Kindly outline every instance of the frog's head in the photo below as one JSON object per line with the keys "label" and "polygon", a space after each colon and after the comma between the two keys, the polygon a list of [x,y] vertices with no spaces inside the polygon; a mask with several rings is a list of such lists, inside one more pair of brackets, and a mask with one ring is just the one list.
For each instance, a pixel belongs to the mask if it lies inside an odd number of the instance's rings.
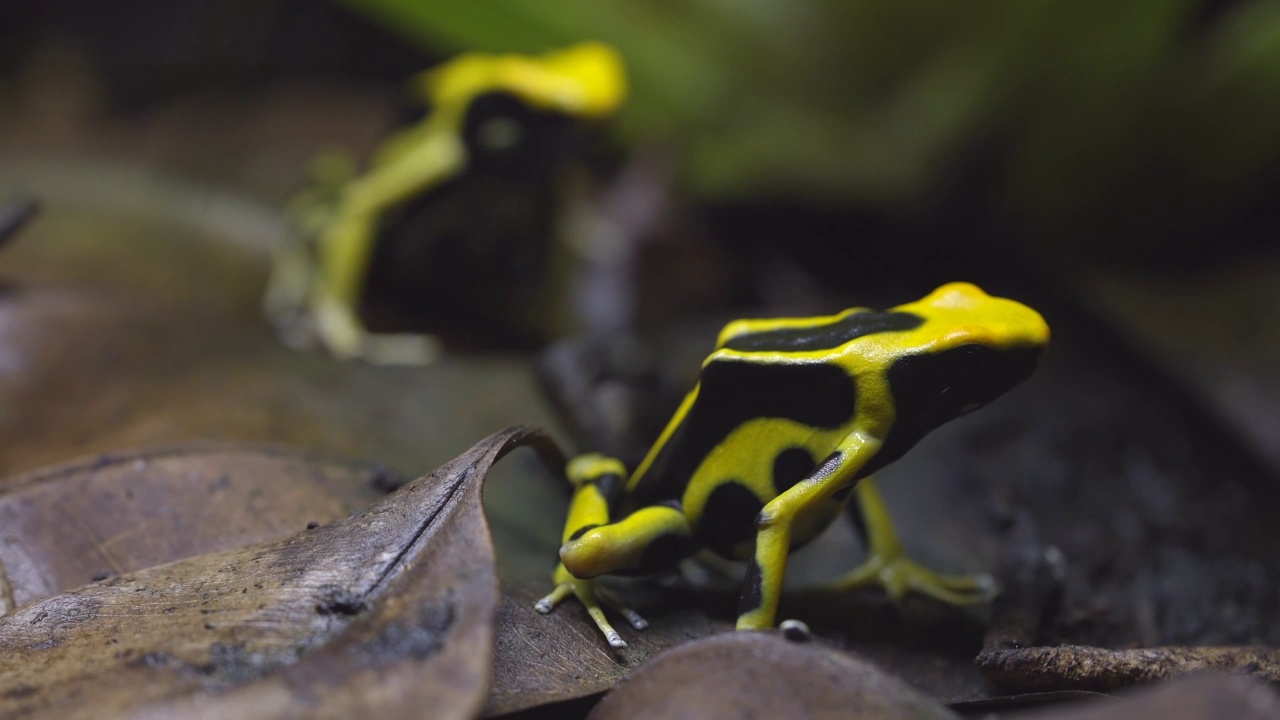
{"label": "frog's head", "polygon": [[428,123],[443,136],[457,136],[463,141],[471,166],[516,177],[539,180],[560,168],[562,163],[580,154],[596,130],[619,110],[627,92],[626,73],[620,53],[609,45],[597,42],[588,42],[540,55],[468,53],[416,77],[410,85],[411,99],[430,109]]}
{"label": "frog's head", "polygon": [[894,309],[918,314],[927,321],[916,331],[918,346],[909,349],[893,362],[887,373],[899,419],[919,425],[924,431],[987,404],[1030,376],[1049,340],[1049,327],[1038,312],[1016,301],[990,296],[974,285],[966,283],[952,283],[942,286],[921,300]]}
{"label": "frog's head", "polygon": [[[613,47],[601,42],[585,42],[541,55],[466,53],[441,66],[421,73],[411,81],[411,96],[436,108],[461,112],[477,97],[491,93],[508,93],[532,108],[585,119],[604,119],[616,114],[627,93],[626,71],[621,55]],[[462,121],[459,114],[453,121]]]}

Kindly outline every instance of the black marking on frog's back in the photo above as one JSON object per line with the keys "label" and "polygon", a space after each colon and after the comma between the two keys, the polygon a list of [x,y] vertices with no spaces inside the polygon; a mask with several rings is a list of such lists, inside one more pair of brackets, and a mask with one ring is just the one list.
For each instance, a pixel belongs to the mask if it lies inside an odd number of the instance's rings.
{"label": "black marking on frog's back", "polygon": [[756,494],[740,482],[730,480],[718,484],[706,501],[694,534],[707,548],[726,558],[735,558],[735,547],[754,538],[756,534],[756,519],[764,504]]}
{"label": "black marking on frog's back", "polygon": [[914,313],[873,311],[855,312],[826,325],[798,328],[781,328],[742,335],[731,338],[724,344],[725,348],[747,352],[801,352],[833,349],[860,337],[879,333],[912,330],[924,324],[924,318]]}
{"label": "black marking on frog's back", "polygon": [[598,493],[605,500],[609,519],[616,521],[621,505],[626,498],[624,478],[615,472],[608,472],[586,481],[590,484],[594,484]]}
{"label": "black marking on frog's back", "polygon": [[780,495],[801,480],[810,475],[817,466],[809,451],[801,447],[789,447],[778,453],[774,460],[772,478],[775,491]]}
{"label": "black marking on frog's back", "polygon": [[833,429],[851,421],[856,410],[856,390],[854,381],[844,370],[834,364],[776,364],[717,359],[703,368],[696,401],[632,491],[632,497],[640,504],[649,504],[665,498],[681,497],[688,480],[711,451],[742,424],[757,418],[785,418],[810,427]]}

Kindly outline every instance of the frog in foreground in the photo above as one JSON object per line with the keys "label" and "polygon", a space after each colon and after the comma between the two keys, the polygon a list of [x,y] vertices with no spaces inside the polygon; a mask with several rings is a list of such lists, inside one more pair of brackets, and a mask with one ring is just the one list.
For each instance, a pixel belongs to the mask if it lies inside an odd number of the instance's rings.
{"label": "frog in foreground", "polygon": [[630,474],[620,461],[593,453],[570,460],[565,471],[574,489],[554,577],[555,589],[534,606],[545,614],[570,595],[577,596],[612,646],[626,646],[606,618],[603,606],[617,611],[637,630],[648,624],[593,579],[606,574],[648,574],[670,569],[703,547],[725,558],[748,561],[736,628],[767,629],[774,625],[789,553],[818,536],[854,497],[864,517],[869,559],[833,583],[843,590],[879,584],[894,601],[912,590],[953,605],[980,602],[992,598],[996,585],[988,575],[952,576],[933,573],[906,557],[871,474],[902,456],[930,431],[995,399],[1031,375],[1049,338],[1049,328],[1039,313],[1013,300],[991,297],[972,284],[951,282],[918,301],[882,311],[856,307],[831,316],[734,321],[721,330],[715,349],[703,363],[700,377],[639,466]]}

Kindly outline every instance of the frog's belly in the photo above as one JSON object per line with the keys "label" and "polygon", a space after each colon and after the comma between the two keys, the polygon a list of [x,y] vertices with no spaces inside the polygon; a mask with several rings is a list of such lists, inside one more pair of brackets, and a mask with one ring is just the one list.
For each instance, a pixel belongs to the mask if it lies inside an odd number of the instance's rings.
{"label": "frog's belly", "polygon": [[[762,419],[747,423],[734,430],[700,465],[686,487],[681,502],[697,537],[706,547],[727,558],[746,559],[752,555],[756,533],[756,518],[764,505],[804,477],[833,450],[848,431],[844,428],[820,431],[788,420]],[[793,523],[791,548],[798,548],[819,535],[841,511],[848,496],[830,499],[801,510]]]}

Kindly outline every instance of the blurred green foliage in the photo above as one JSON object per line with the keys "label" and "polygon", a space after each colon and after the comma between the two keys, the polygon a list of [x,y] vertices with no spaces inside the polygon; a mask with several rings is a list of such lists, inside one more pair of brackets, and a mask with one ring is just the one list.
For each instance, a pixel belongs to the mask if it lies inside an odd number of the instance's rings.
{"label": "blurred green foliage", "polygon": [[1269,0],[1213,3],[1178,0],[900,0],[890,3],[873,0],[618,0],[598,3],[590,0],[344,0],[434,50],[538,51],[586,38],[600,38],[618,46],[628,60],[634,91],[620,126],[626,140],[672,142],[684,156],[687,187],[703,196],[725,198],[756,194],[911,210],[966,182],[963,170],[980,161],[1000,214],[1040,226],[1072,217],[1113,231],[1184,223],[1254,201],[1280,157],[1280,3]]}

